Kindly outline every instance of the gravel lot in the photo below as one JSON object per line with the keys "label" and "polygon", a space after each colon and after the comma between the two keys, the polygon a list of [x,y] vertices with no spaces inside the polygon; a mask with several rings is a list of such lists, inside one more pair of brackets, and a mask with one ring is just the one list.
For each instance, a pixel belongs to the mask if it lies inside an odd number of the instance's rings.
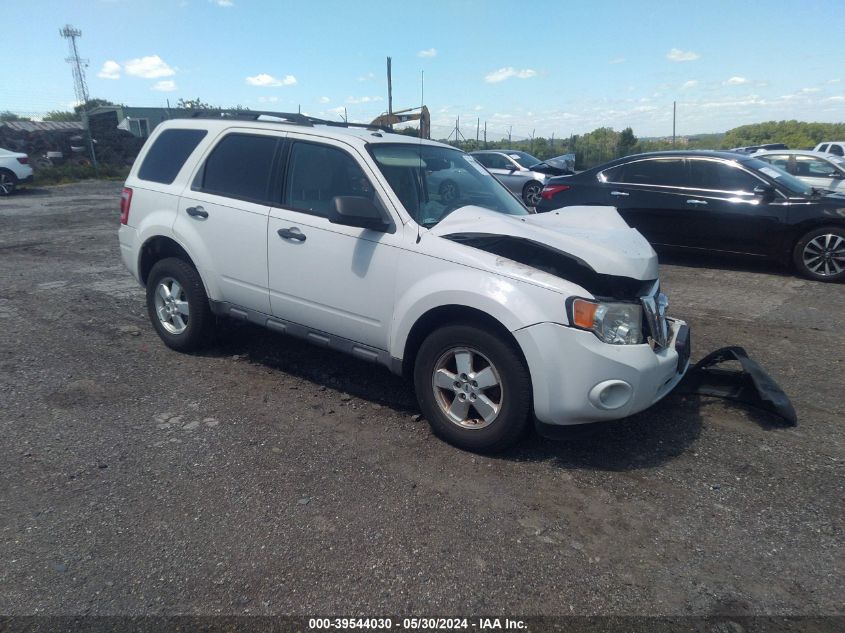
{"label": "gravel lot", "polygon": [[660,267],[672,313],[692,324],[694,360],[723,345],[742,344],[790,394],[800,419],[798,428],[783,428],[765,416],[712,399],[672,395],[651,410],[558,443],[532,438],[508,454],[490,458],[461,452],[435,439],[418,413],[410,387],[385,370],[250,326],[234,326],[214,350],[202,355],[180,355],[165,348],[148,323],[142,293],[120,263],[116,236],[120,182],[88,183],[24,191],[0,201],[0,614],[288,614],[433,615],[466,614],[845,615],[843,570],[843,442],[845,346],[845,287],[800,280],[774,267],[675,260]]}

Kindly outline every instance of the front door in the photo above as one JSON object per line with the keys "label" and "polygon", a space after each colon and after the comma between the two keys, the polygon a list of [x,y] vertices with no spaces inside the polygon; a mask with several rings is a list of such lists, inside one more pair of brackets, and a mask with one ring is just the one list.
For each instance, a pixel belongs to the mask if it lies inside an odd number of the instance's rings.
{"label": "front door", "polygon": [[353,147],[327,140],[319,142],[292,139],[286,164],[282,202],[271,209],[267,235],[270,299],[273,316],[386,351],[394,301],[395,283],[401,232],[386,233],[333,224],[326,217],[335,196],[364,196],[383,204],[373,185],[373,174],[364,171]]}

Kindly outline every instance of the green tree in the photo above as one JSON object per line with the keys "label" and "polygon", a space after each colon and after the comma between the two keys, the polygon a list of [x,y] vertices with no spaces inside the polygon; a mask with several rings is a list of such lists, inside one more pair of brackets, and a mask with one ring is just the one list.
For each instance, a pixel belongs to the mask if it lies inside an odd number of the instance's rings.
{"label": "green tree", "polygon": [[180,98],[177,104],[178,108],[193,110],[200,110],[219,109],[203,101],[199,98],[193,99],[187,99]]}
{"label": "green tree", "polygon": [[66,111],[59,111],[57,110],[48,112],[43,118],[44,121],[64,122],[76,122],[80,120],[80,115],[77,113]]}
{"label": "green tree", "polygon": [[28,121],[30,121],[30,118],[21,116],[8,110],[0,112],[0,122]]}
{"label": "green tree", "polygon": [[620,156],[624,156],[635,153],[637,145],[637,137],[635,136],[631,127],[627,127],[620,133],[617,145],[617,154]]}

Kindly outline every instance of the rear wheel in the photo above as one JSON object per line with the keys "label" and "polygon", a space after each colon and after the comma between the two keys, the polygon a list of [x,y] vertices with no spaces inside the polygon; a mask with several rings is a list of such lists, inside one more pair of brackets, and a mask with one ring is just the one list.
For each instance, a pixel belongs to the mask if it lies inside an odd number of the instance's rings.
{"label": "rear wheel", "polygon": [[415,389],[421,409],[436,434],[454,445],[467,450],[481,452],[493,452],[502,450],[516,443],[527,429],[531,402],[531,388],[529,374],[519,353],[514,347],[488,331],[473,325],[456,325],[441,328],[429,335],[420,348],[416,359],[414,375]]}
{"label": "rear wheel", "polygon": [[10,195],[16,190],[17,180],[13,173],[7,170],[0,170],[0,196]]}
{"label": "rear wheel", "polygon": [[832,282],[845,280],[845,229],[838,227],[823,227],[809,232],[798,241],[793,252],[793,260],[799,272],[804,276],[821,281]]}
{"label": "rear wheel", "polygon": [[526,205],[531,207],[535,207],[540,204],[541,198],[541,194],[543,187],[539,182],[533,181],[526,184],[523,190],[523,199]]}
{"label": "rear wheel", "polygon": [[166,345],[178,351],[186,352],[198,350],[207,344],[214,325],[214,317],[210,310],[207,296],[201,279],[195,268],[183,260],[175,258],[166,258],[156,263],[151,269],[146,286],[147,305],[149,316],[157,332]]}

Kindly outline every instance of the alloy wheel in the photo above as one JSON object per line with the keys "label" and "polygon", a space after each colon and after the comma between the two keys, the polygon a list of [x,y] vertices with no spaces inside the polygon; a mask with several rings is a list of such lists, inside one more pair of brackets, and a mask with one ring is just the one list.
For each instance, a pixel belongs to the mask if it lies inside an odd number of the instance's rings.
{"label": "alloy wheel", "polygon": [[842,236],[831,233],[827,233],[815,237],[805,245],[802,255],[804,266],[811,272],[820,276],[830,276],[840,274],[845,268],[845,240]]}
{"label": "alloy wheel", "polygon": [[504,393],[500,376],[495,367],[488,358],[475,349],[461,346],[449,349],[441,355],[434,367],[431,383],[436,402],[445,416],[454,424],[462,428],[475,429],[485,428],[494,422],[498,416],[504,401]]}
{"label": "alloy wheel", "polygon": [[12,193],[15,189],[15,183],[13,178],[9,174],[4,172],[0,172],[0,195],[8,195]]}
{"label": "alloy wheel", "polygon": [[172,334],[182,334],[188,327],[189,307],[185,291],[179,282],[171,277],[164,277],[158,283],[155,294],[155,310],[163,329]]}

